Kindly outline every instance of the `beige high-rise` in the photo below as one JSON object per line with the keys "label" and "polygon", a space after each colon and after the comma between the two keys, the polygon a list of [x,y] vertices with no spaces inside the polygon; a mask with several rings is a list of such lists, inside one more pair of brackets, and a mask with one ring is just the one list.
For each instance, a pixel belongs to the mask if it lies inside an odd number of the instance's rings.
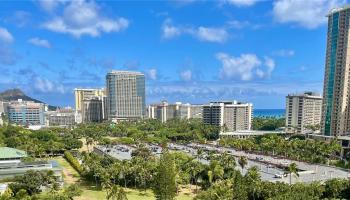
{"label": "beige high-rise", "polygon": [[105,95],[105,89],[84,89],[76,88],[74,89],[75,99],[75,110],[81,112],[82,110],[82,104],[84,100],[88,100],[96,98],[96,97],[102,100]]}
{"label": "beige high-rise", "polygon": [[285,116],[286,122],[286,132],[291,133],[296,133],[303,134],[311,130],[311,126],[315,126],[315,128],[320,125],[321,121],[322,97],[315,93],[310,92],[306,92],[301,94],[289,94],[286,98],[286,112]]}
{"label": "beige high-rise", "polygon": [[217,126],[221,127],[223,132],[229,132],[241,130],[251,130],[253,105],[250,103],[243,103],[235,101],[225,101],[223,102],[212,102],[209,104],[203,106],[203,123]]}
{"label": "beige high-rise", "polygon": [[326,53],[325,74],[324,78],[323,99],[322,118],[321,127],[322,127],[321,131],[324,135],[329,136],[345,135],[350,134],[350,116],[349,101],[350,89],[349,85],[350,53],[349,49],[350,45],[349,29],[350,13],[350,6],[348,5],[340,8],[331,10],[328,16],[327,48]]}

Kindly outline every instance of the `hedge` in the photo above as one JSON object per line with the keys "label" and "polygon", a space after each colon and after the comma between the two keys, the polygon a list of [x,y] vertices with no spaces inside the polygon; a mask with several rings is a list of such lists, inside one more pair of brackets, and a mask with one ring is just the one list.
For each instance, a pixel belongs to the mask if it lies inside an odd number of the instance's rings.
{"label": "hedge", "polygon": [[69,151],[65,151],[64,154],[65,159],[69,162],[74,169],[80,174],[84,173],[83,172],[83,168],[78,161]]}

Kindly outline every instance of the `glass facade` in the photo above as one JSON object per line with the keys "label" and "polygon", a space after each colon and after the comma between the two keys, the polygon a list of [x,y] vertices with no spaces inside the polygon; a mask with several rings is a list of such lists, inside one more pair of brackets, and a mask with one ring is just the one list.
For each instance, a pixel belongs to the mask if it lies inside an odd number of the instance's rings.
{"label": "glass facade", "polygon": [[108,108],[108,113],[109,119],[124,120],[143,118],[145,114],[145,79],[144,74],[139,72],[117,71],[113,71],[108,73],[106,77],[107,94],[108,98],[107,102]]}
{"label": "glass facade", "polygon": [[337,12],[332,15],[332,23],[330,29],[330,34],[331,38],[330,45],[330,53],[329,62],[326,63],[330,66],[328,66],[328,78],[327,82],[326,99],[325,121],[324,130],[324,134],[328,136],[331,135],[331,124],[332,116],[333,104],[334,82],[335,76],[335,72],[337,61],[337,47],[339,32],[339,13]]}

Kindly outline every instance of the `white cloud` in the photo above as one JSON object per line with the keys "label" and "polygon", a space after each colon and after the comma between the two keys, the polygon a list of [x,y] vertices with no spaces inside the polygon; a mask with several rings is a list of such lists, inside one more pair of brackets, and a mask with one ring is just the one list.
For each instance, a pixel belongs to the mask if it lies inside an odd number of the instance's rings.
{"label": "white cloud", "polygon": [[199,27],[196,33],[196,36],[201,40],[211,42],[217,42],[221,43],[226,41],[228,38],[228,34],[226,30],[222,28],[215,28]]}
{"label": "white cloud", "polygon": [[8,43],[12,43],[14,40],[14,39],[10,32],[5,28],[0,27],[0,42]]}
{"label": "white cloud", "polygon": [[38,2],[41,8],[46,11],[49,12],[51,12],[57,7],[60,2],[59,0],[39,0]]}
{"label": "white cloud", "polygon": [[63,94],[64,92],[65,94],[65,89],[63,85],[61,84],[55,83],[49,80],[44,78],[37,77],[35,78],[34,87],[41,92],[47,93],[52,92],[58,92]]}
{"label": "white cloud", "polygon": [[273,14],[277,22],[284,23],[294,23],[301,26],[312,29],[312,28],[316,28],[321,25],[326,23],[326,15],[331,9],[336,7],[344,3],[344,0],[305,0],[307,1],[299,0],[276,0],[273,5]]}
{"label": "white cloud", "polygon": [[64,8],[63,15],[56,17],[49,21],[43,24],[43,27],[54,32],[70,34],[78,38],[84,35],[88,35],[93,37],[97,37],[102,33],[118,32],[124,30],[129,26],[129,22],[127,19],[120,17],[115,19],[111,19],[100,15],[100,8],[92,1],[86,2],[88,1],[80,0],[78,1],[72,1]]}
{"label": "white cloud", "polygon": [[171,19],[166,19],[163,24],[162,29],[162,33],[163,31],[162,36],[163,38],[168,39],[179,36],[183,31],[182,32],[181,28],[173,26],[171,22]]}
{"label": "white cloud", "polygon": [[285,57],[290,57],[295,55],[295,51],[294,50],[284,49],[280,49],[280,50],[275,51],[271,54],[278,56]]}
{"label": "white cloud", "polygon": [[191,81],[192,79],[192,71],[190,70],[184,70],[186,71],[182,71],[180,74],[180,78],[184,81]]}
{"label": "white cloud", "polygon": [[257,0],[224,0],[224,3],[230,4],[236,6],[241,7],[245,7],[252,6],[259,1]]}
{"label": "white cloud", "polygon": [[148,72],[148,77],[152,80],[156,80],[157,78],[157,70],[155,69],[150,69]]}
{"label": "white cloud", "polygon": [[255,54],[242,54],[238,57],[234,57],[229,55],[225,53],[217,53],[216,58],[222,63],[222,67],[220,70],[219,77],[222,79],[237,79],[241,80],[246,81],[252,80],[256,76],[260,78],[269,78],[275,67],[275,63],[274,60],[266,56],[262,62]]}
{"label": "white cloud", "polygon": [[44,39],[42,39],[35,37],[36,38],[32,38],[28,40],[29,43],[37,46],[47,48],[51,48],[51,45],[49,41]]}
{"label": "white cloud", "polygon": [[221,43],[225,42],[229,38],[229,34],[225,28],[209,27],[200,26],[198,27],[189,27],[177,26],[173,25],[171,19],[166,19],[163,24],[161,30],[162,28],[162,38],[167,39],[169,39],[177,37],[181,35],[186,34],[191,35],[199,40],[209,42],[214,42]]}

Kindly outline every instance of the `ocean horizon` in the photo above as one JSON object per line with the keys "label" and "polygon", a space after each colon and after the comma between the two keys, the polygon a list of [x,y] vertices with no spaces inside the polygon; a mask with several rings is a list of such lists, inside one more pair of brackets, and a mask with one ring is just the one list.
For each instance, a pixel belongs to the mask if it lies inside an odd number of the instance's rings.
{"label": "ocean horizon", "polygon": [[253,112],[253,116],[256,117],[270,117],[281,118],[285,117],[285,109],[254,109]]}

